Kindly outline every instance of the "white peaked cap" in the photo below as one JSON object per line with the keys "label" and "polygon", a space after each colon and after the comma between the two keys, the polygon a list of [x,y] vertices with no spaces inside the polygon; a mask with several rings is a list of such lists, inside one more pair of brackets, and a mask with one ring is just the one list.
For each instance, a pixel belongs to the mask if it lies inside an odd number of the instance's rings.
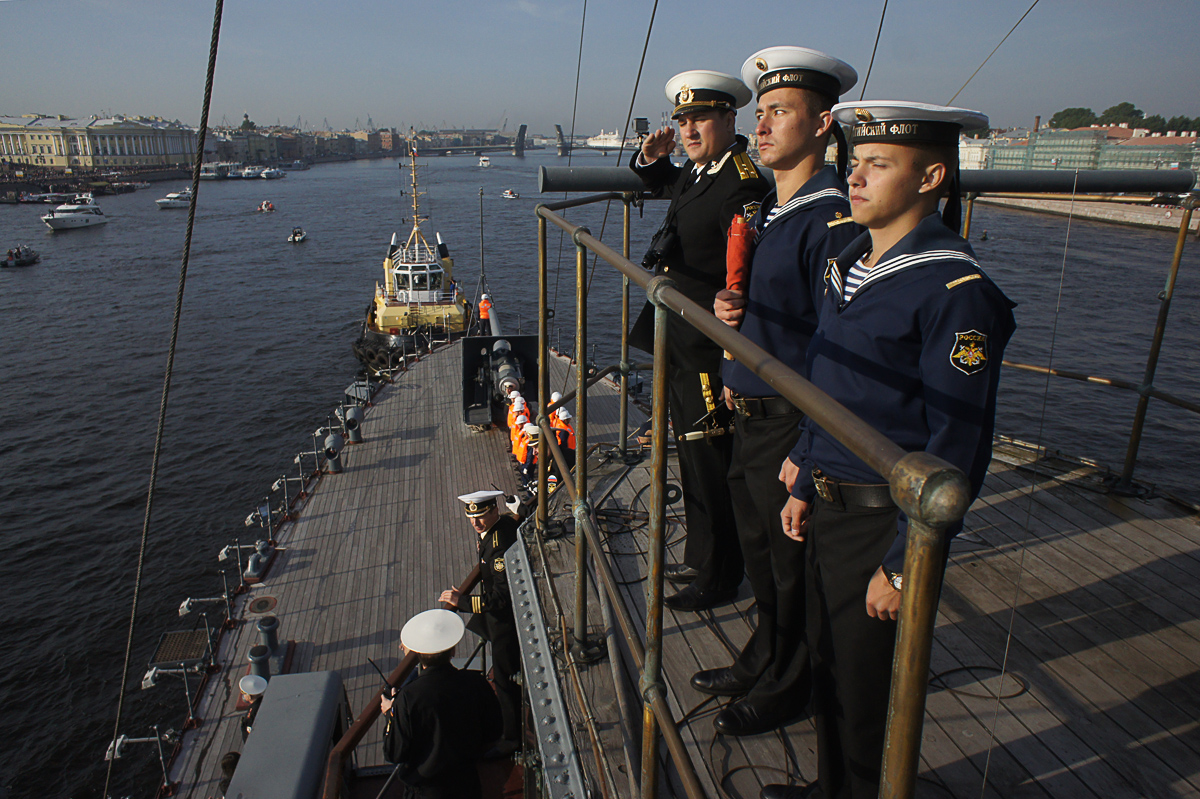
{"label": "white peaked cap", "polygon": [[461,640],[464,634],[465,626],[459,615],[455,612],[443,609],[431,609],[415,615],[405,624],[401,631],[401,641],[408,650],[422,654],[435,654],[451,649]]}
{"label": "white peaked cap", "polygon": [[569,410],[565,407],[560,407],[556,412],[560,419],[565,420],[572,418]]}
{"label": "white peaked cap", "polygon": [[248,696],[252,697],[260,695],[264,693],[268,685],[268,681],[264,678],[258,675],[245,675],[239,681],[239,687],[240,691]]}
{"label": "white peaked cap", "polygon": [[857,72],[847,63],[820,51],[798,46],[776,46],[757,51],[744,62],[741,71],[742,80],[758,95],[773,88],[784,87],[809,88],[835,100],[848,91],[857,83]]}
{"label": "white peaked cap", "polygon": [[529,423],[525,425],[524,430],[525,434],[532,437],[532,436],[540,434],[540,429],[537,425]]}

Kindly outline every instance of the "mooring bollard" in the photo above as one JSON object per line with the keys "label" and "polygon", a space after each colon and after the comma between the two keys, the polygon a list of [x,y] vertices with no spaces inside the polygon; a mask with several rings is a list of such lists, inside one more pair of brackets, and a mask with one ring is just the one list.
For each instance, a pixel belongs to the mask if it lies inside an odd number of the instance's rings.
{"label": "mooring bollard", "polygon": [[260,644],[249,649],[248,656],[251,674],[261,677],[265,680],[269,680],[271,676],[270,671],[270,663],[271,651],[265,646]]}
{"label": "mooring bollard", "polygon": [[271,655],[277,654],[279,649],[279,641],[278,634],[279,622],[277,617],[273,615],[267,615],[258,620],[256,626],[259,634],[260,644],[266,647]]}

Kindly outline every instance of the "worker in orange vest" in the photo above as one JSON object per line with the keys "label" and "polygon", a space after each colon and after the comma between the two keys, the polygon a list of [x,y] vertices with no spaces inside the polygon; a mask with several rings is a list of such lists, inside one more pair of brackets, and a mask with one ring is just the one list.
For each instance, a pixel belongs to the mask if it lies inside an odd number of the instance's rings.
{"label": "worker in orange vest", "polygon": [[490,317],[490,310],[493,304],[489,294],[483,293],[478,306],[478,313],[481,328],[483,328],[483,332],[487,334],[489,326],[483,323],[487,323]]}
{"label": "worker in orange vest", "polygon": [[518,462],[522,463],[521,476],[521,482],[523,486],[528,487],[530,483],[536,481],[537,477],[538,446],[541,430],[536,424],[527,423],[524,427],[523,434],[525,445],[525,457]]}
{"label": "worker in orange vest", "polygon": [[526,405],[524,399],[518,396],[511,405],[507,415],[508,426],[511,430],[516,423],[516,417],[523,415],[527,416]]}
{"label": "worker in orange vest", "polygon": [[569,468],[574,469],[576,455],[575,451],[576,445],[575,433],[568,420],[572,417],[567,407],[561,407],[551,414],[550,422],[552,427],[557,431],[561,430],[562,434],[556,433],[556,437],[563,452]]}
{"label": "worker in orange vest", "polygon": [[524,447],[527,443],[524,432],[524,428],[528,421],[528,417],[522,414],[516,417],[514,425],[510,431],[510,435],[511,451],[518,464],[522,464],[524,460]]}

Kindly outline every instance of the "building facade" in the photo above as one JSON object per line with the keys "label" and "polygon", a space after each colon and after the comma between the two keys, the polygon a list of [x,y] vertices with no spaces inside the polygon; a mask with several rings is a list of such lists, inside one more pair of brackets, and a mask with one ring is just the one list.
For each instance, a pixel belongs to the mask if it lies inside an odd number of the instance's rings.
{"label": "building facade", "polygon": [[119,116],[109,118],[26,115],[19,117],[0,117],[0,162],[15,165],[25,165],[64,169],[83,169],[156,166],[189,166],[194,160],[197,137],[195,130],[178,123],[155,118],[130,118]]}

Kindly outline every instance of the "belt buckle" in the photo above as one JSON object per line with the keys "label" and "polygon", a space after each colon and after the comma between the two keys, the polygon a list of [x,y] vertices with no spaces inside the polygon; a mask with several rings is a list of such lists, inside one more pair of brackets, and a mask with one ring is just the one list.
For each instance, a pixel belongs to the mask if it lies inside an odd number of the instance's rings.
{"label": "belt buckle", "polygon": [[734,406],[737,413],[744,418],[750,416],[747,404],[744,398],[735,396],[733,399]]}
{"label": "belt buckle", "polygon": [[829,479],[825,477],[818,472],[814,472],[813,477],[815,487],[819,496],[825,501],[830,503],[834,502],[833,494],[829,486]]}

